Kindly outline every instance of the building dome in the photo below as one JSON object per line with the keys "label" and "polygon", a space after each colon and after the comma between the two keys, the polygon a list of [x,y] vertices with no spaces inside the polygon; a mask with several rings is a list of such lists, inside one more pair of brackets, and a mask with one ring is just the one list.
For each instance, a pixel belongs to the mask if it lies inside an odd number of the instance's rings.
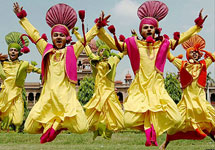
{"label": "building dome", "polygon": [[131,76],[132,75],[128,72],[125,77],[125,79],[130,80],[128,79],[132,79]]}
{"label": "building dome", "polygon": [[122,84],[123,82],[119,80],[115,81],[115,84]]}
{"label": "building dome", "polygon": [[85,59],[83,59],[82,62],[84,64],[88,64],[89,63],[89,59],[87,58]]}
{"label": "building dome", "polygon": [[96,40],[92,39],[89,44],[90,49],[91,47],[92,52],[97,52],[98,47],[97,49],[96,44]]}

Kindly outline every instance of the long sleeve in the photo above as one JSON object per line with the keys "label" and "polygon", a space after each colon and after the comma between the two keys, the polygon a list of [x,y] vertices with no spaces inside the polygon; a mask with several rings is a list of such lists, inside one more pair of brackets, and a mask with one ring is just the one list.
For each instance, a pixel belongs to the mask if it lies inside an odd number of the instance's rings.
{"label": "long sleeve", "polygon": [[[24,18],[23,18],[19,21],[21,25],[26,32],[34,41],[35,42],[39,39],[41,38],[38,31],[37,30],[29,21],[25,16]],[[45,50],[47,43],[44,39],[42,39],[38,41],[36,45],[37,48],[40,54],[42,55],[44,50]]]}
{"label": "long sleeve", "polygon": [[[207,68],[213,63],[212,59],[209,57],[205,59],[206,64]],[[215,53],[212,54],[213,59],[215,59]]]}
{"label": "long sleeve", "polygon": [[124,56],[125,55],[128,53],[125,51],[121,52],[120,51],[117,55],[119,56],[115,56],[114,59],[114,60],[117,65]]}
{"label": "long sleeve", "polygon": [[[177,44],[180,44],[184,42],[190,38],[194,35],[201,31],[202,27],[201,29],[200,27],[196,25],[194,26],[193,26],[185,32],[181,33],[180,36],[179,43]],[[176,41],[173,39],[170,40],[171,42],[170,41],[171,45],[174,45]]]}
{"label": "long sleeve", "polygon": [[[86,45],[87,44],[98,34],[99,30],[98,30],[96,25],[95,25],[85,34],[86,38],[86,43],[87,41]],[[84,42],[84,38],[82,37],[81,39],[77,39],[79,40],[73,45],[74,47],[74,49],[76,57],[78,57],[81,53],[84,48],[83,44],[82,43]],[[80,37],[81,36],[77,37],[80,38]],[[77,34],[76,32],[75,34]]]}
{"label": "long sleeve", "polygon": [[182,61],[181,59],[175,57],[175,55],[174,57],[170,51],[169,51],[167,55],[168,60],[174,65],[176,66],[179,71],[181,69]]}
{"label": "long sleeve", "polygon": [[29,65],[27,69],[27,71],[28,73],[33,72],[40,74],[41,74],[41,69],[34,66],[30,64]]}
{"label": "long sleeve", "polygon": [[[96,59],[100,56],[97,56],[92,52],[90,47],[87,45],[86,46],[84,49],[84,51],[85,51],[87,56],[92,60],[92,59]],[[74,30],[74,35],[76,36],[77,40],[81,40],[82,38],[80,34],[77,30]]]}
{"label": "long sleeve", "polygon": [[1,80],[7,79],[6,78],[6,77],[5,73],[3,69],[2,63],[0,61],[0,76]]}
{"label": "long sleeve", "polygon": [[[98,37],[103,41],[112,49],[118,50],[115,44],[115,41],[112,36],[107,33],[104,28],[100,28],[102,29],[99,29],[99,32]],[[127,51],[127,47],[125,42],[124,45],[124,50]],[[120,46],[123,47],[123,42],[121,42],[119,41]]]}

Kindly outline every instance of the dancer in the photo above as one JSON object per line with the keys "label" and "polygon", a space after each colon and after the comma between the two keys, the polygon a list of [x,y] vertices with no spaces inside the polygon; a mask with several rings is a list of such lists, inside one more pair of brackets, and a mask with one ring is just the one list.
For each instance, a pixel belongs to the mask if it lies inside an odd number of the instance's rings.
{"label": "dancer", "polygon": [[[170,141],[182,139],[202,140],[208,135],[215,141],[214,137],[215,131],[215,110],[213,106],[206,100],[206,96],[205,92],[207,73],[207,68],[214,62],[215,58],[214,54],[211,53],[204,50],[205,46],[205,41],[200,35],[195,35],[185,42],[182,45],[186,52],[187,61],[183,61],[180,59],[175,57],[170,53],[168,54],[168,58],[170,62],[174,64],[180,72],[180,80],[183,91],[182,97],[180,101],[177,106],[182,116],[182,124],[177,128],[173,128],[169,130],[168,129],[166,141],[161,145],[160,149],[165,149]],[[203,53],[205,53],[205,59],[199,60],[203,57]]]}
{"label": "dancer", "polygon": [[[93,75],[95,78],[95,86],[94,93],[92,97],[88,103],[84,106],[89,125],[90,130],[94,131],[94,135],[93,140],[98,136],[102,136],[103,138],[107,139],[111,138],[112,131],[117,131],[124,128],[124,117],[122,108],[115,91],[114,80],[116,72],[116,68],[119,61],[123,58],[124,54],[122,53],[115,54],[110,52],[110,48],[105,44],[99,46],[98,51],[96,56],[92,51],[89,46],[84,49],[91,62],[91,67],[93,71]],[[77,39],[81,38],[80,34],[75,29],[74,34],[76,35]]]}
{"label": "dancer", "polygon": [[[77,20],[77,16],[75,10],[71,7],[65,4],[58,4],[51,7],[48,11],[46,15],[46,20],[47,24],[51,27],[51,34],[53,45],[48,43],[43,39],[42,40],[37,30],[29,22],[26,17],[26,12],[19,7],[18,3],[14,3],[14,11],[16,15],[20,18],[20,23],[30,37],[34,40],[39,52],[42,56],[42,72],[43,88],[39,100],[36,104],[32,109],[26,121],[24,130],[30,133],[36,134],[39,133],[43,133],[40,139],[41,143],[49,142],[55,139],[55,138],[63,129],[68,130],[75,133],[83,133],[88,131],[87,119],[82,107],[77,98],[76,94],[75,85],[77,82],[77,67],[76,60],[84,48],[85,42],[83,38],[72,45],[66,46],[66,44],[69,44],[71,40],[69,30],[73,28]],[[86,35],[86,42],[91,40],[94,36],[90,31]],[[93,28],[97,28],[96,26]]]}
{"label": "dancer", "polygon": [[[167,6],[163,3],[159,1],[146,1],[139,7],[138,11],[138,15],[141,20],[139,28],[140,33],[142,37],[142,40],[137,40],[135,36],[125,40],[126,44],[118,42],[112,38],[109,34],[105,32],[104,28],[101,28],[98,37],[108,45],[112,49],[119,49],[123,47],[125,51],[127,51],[132,67],[135,77],[133,81],[128,90],[128,96],[124,103],[125,117],[125,127],[135,128],[140,130],[146,134],[146,146],[157,146],[156,137],[162,134],[162,133],[175,126],[179,126],[180,124],[181,116],[174,101],[170,97],[165,89],[164,85],[163,72],[167,53],[172,46],[173,49],[176,45],[188,40],[192,36],[201,30],[202,25],[206,17],[203,19],[200,11],[199,17],[195,21],[196,25],[192,27],[187,31],[180,35],[180,37],[176,40],[169,40],[167,35],[163,36],[160,36],[160,32],[161,30],[158,26],[158,22],[166,16],[168,12]],[[95,20],[99,23],[103,21],[103,14],[99,19]],[[156,38],[155,34],[159,34]]]}
{"label": "dancer", "polygon": [[[5,129],[9,130],[9,127],[12,123],[16,128],[16,132],[18,132],[21,125],[23,121],[24,109],[24,102],[22,96],[24,85],[25,80],[28,73],[32,72],[41,73],[41,70],[37,68],[30,64],[26,61],[19,60],[19,57],[23,54],[22,49],[24,45],[22,43],[21,39],[22,34],[18,32],[11,32],[5,36],[6,43],[8,44],[8,50],[9,60],[7,59],[7,55],[0,54],[0,61],[1,59],[0,68],[0,77],[3,82],[2,83],[1,87],[2,89],[0,93],[0,113],[1,127],[4,131]],[[22,37],[25,42],[27,47],[29,43],[28,39],[26,37]]]}

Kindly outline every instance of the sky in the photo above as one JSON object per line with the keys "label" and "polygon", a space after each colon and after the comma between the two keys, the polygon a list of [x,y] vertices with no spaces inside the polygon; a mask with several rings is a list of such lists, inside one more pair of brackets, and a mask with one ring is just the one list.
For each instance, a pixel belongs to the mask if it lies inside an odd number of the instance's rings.
{"label": "sky", "polygon": [[[90,29],[94,25],[94,21],[100,14],[102,9],[106,15],[111,14],[109,25],[113,24],[115,27],[117,36],[122,34],[126,37],[131,37],[131,29],[138,31],[140,21],[137,15],[137,8],[146,0],[15,0],[0,0],[1,5],[0,6],[1,27],[0,30],[0,53],[7,53],[7,45],[5,41],[5,36],[10,32],[17,31],[23,33],[25,33],[18,21],[20,20],[16,16],[13,11],[13,3],[17,2],[26,10],[28,19],[36,28],[41,34],[46,33],[50,43],[51,43],[50,33],[51,29],[46,23],[45,18],[47,10],[52,6],[59,3],[64,3],[69,5],[74,8],[77,12],[84,9],[86,11],[85,18],[85,25]],[[168,7],[169,11],[167,15],[164,19],[159,22],[159,26],[162,30],[161,34],[168,34],[171,39],[174,32],[184,32],[194,25],[194,21],[198,16],[199,12],[203,7],[203,16],[208,15],[208,17],[205,22],[202,31],[198,34],[205,39],[206,43],[206,48],[204,49],[211,52],[215,52],[215,0],[159,0],[165,3]],[[134,75],[131,68],[128,56],[125,56],[118,65],[117,70],[116,76],[115,80],[119,80],[124,81],[125,75],[129,72],[134,79]],[[36,61],[39,65],[36,67],[40,67],[41,61],[41,56],[37,50],[34,44],[30,43],[29,47],[31,50],[31,52],[20,57],[21,60],[32,61]],[[26,80],[28,82],[39,82],[39,75],[33,73],[29,74]],[[165,72],[177,72],[177,70],[172,64],[167,61],[165,68]],[[185,56],[185,50],[179,45],[172,53],[175,55],[182,54]],[[215,78],[215,65],[213,64],[209,67],[208,72],[212,72],[212,78]],[[79,18],[76,25],[81,30],[81,22]],[[75,37],[73,36],[74,41],[76,41]]]}

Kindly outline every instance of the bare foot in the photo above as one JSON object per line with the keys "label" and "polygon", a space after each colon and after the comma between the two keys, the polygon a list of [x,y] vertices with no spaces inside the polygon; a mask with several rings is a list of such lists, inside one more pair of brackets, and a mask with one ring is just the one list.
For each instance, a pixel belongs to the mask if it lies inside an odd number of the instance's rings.
{"label": "bare foot", "polygon": [[159,148],[159,150],[165,150],[167,146],[167,145],[170,143],[166,141],[164,142],[163,143]]}

